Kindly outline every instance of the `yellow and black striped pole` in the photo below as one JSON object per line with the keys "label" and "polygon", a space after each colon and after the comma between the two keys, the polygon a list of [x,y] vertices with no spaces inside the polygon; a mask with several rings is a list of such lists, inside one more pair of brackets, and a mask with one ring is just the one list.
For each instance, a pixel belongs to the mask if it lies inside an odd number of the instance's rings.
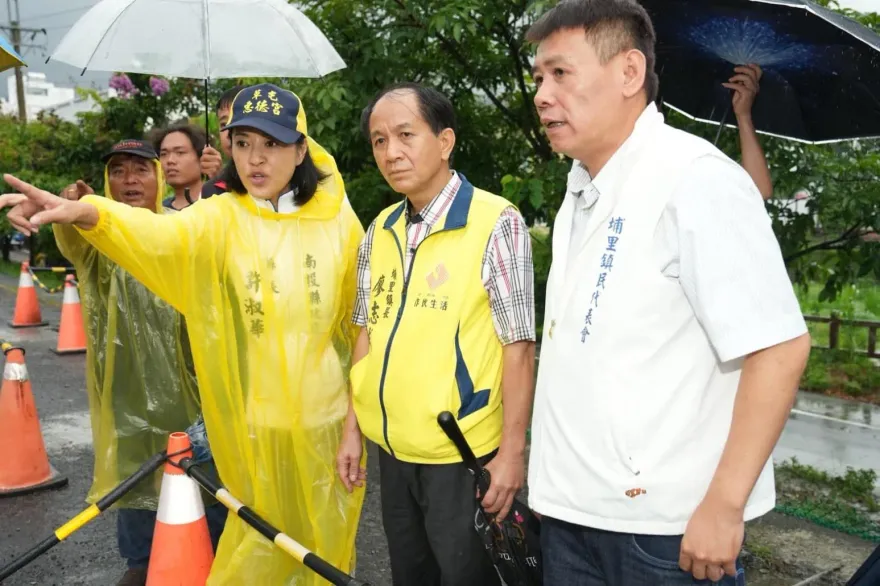
{"label": "yellow and black striped pole", "polygon": [[41,281],[36,274],[36,272],[45,272],[69,274],[76,274],[75,268],[71,267],[34,267],[28,266],[28,270],[35,284],[48,293],[53,294],[62,292],[64,288],[64,284],[54,287],[49,287]]}
{"label": "yellow and black striped pole", "polygon": [[64,273],[75,274],[77,270],[73,267],[44,267],[28,266],[29,270],[32,272],[41,272]]}
{"label": "yellow and black striped pole", "polygon": [[274,527],[228,492],[225,488],[201,470],[191,458],[185,458],[180,461],[180,466],[188,476],[194,480],[205,490],[211,494],[232,512],[282,550],[313,571],[336,586],[371,586],[367,583],[359,580],[341,571]]}
{"label": "yellow and black striped pole", "polygon": [[53,534],[42,541],[16,560],[0,569],[0,582],[29,564],[91,521],[130,491],[142,480],[160,468],[167,458],[164,451],[154,456],[144,464],[133,474],[114,488],[96,503],[81,512],[56,530]]}

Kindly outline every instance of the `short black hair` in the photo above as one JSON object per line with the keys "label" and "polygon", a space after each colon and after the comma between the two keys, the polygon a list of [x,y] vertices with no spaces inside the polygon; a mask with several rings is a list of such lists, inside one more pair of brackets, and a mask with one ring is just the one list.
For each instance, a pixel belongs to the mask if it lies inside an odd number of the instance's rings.
{"label": "short black hair", "polygon": [[206,146],[207,142],[205,130],[199,126],[183,122],[181,122],[159,129],[152,134],[152,143],[157,153],[161,153],[161,146],[166,137],[172,133],[179,132],[187,136],[198,157],[201,155]]}
{"label": "short black hair", "polygon": [[583,29],[596,50],[601,63],[605,64],[614,57],[624,51],[635,49],[643,53],[646,59],[646,73],[644,87],[649,103],[656,101],[659,90],[659,79],[655,71],[656,56],[655,52],[656,36],[652,21],[646,10],[635,0],[563,0],[540,17],[527,32],[526,39],[532,43],[539,43],[560,30]]}
{"label": "short black hair", "polygon": [[[214,111],[216,112],[225,107],[231,107],[234,99],[246,86],[242,85],[236,85],[225,91],[220,97],[216,103]],[[221,126],[223,123],[221,120]]]}
{"label": "short black hair", "polygon": [[370,133],[369,122],[376,105],[383,97],[391,93],[400,92],[410,92],[414,93],[419,104],[420,113],[435,135],[439,135],[444,130],[448,128],[456,132],[456,123],[454,107],[451,102],[445,95],[433,88],[413,82],[404,82],[387,86],[377,93],[363,111],[361,118],[361,129],[365,137],[370,141]]}
{"label": "short black hair", "polygon": [[[297,205],[301,206],[308,202],[315,194],[320,183],[331,176],[319,170],[311,157],[310,152],[307,150],[302,162],[296,168],[289,182],[290,187],[294,192],[294,201]],[[230,159],[217,178],[218,181],[225,181],[229,191],[244,194],[248,191],[243,183],[235,165],[234,159]],[[250,131],[262,134],[259,130],[242,127],[231,128],[230,138],[234,139],[235,131]],[[295,144],[299,146],[307,139],[304,134]]]}

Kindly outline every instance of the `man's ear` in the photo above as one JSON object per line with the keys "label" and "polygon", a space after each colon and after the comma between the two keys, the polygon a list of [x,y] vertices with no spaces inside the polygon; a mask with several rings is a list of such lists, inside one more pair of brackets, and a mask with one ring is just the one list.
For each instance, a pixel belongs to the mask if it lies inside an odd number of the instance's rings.
{"label": "man's ear", "polygon": [[440,132],[439,137],[441,141],[441,156],[444,161],[449,161],[455,145],[456,139],[455,132],[450,128],[446,128]]}
{"label": "man's ear", "polygon": [[623,69],[623,92],[625,97],[630,98],[634,96],[644,89],[645,84],[647,63],[645,55],[640,51],[636,49],[631,49],[624,54],[622,63]]}

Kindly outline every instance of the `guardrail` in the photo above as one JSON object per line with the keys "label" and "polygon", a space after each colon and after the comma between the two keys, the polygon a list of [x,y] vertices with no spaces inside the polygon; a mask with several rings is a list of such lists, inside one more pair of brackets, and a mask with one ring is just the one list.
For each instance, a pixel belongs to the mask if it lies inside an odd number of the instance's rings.
{"label": "guardrail", "polygon": [[829,324],[828,346],[816,345],[814,339],[814,347],[833,350],[840,348],[840,332],[841,326],[868,329],[867,344],[866,349],[854,349],[854,353],[873,358],[880,358],[880,353],[877,352],[877,331],[880,326],[880,321],[856,320],[850,320],[840,319],[838,314],[832,313],[830,317],[818,316],[804,315],[804,319],[809,323],[814,323]]}

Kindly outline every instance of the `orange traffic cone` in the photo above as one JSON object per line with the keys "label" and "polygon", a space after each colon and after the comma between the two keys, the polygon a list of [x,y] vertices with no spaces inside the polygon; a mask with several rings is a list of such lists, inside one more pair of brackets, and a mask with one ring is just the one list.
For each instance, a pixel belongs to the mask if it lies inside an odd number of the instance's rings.
{"label": "orange traffic cone", "polygon": [[73,275],[67,275],[65,284],[57,348],[52,351],[59,355],[64,354],[81,353],[86,351],[86,337],[84,327],[82,311],[77,287]]}
{"label": "orange traffic cone", "polygon": [[60,475],[49,463],[41,431],[24,357],[24,350],[4,343],[2,347],[6,359],[0,396],[0,445],[4,446],[3,456],[0,460],[0,497],[17,495],[67,485],[67,478]]}
{"label": "orange traffic cone", "polygon": [[147,576],[147,586],[204,586],[210,572],[214,556],[203,503],[197,484],[175,465],[182,459],[193,457],[191,444],[187,433],[178,432],[170,434],[167,451],[170,460],[165,466]]}
{"label": "orange traffic cone", "polygon": [[21,270],[13,320],[9,322],[12,327],[17,328],[45,326],[47,322],[43,321],[42,318],[36,291],[32,277],[29,271],[29,262],[23,262],[21,266]]}

